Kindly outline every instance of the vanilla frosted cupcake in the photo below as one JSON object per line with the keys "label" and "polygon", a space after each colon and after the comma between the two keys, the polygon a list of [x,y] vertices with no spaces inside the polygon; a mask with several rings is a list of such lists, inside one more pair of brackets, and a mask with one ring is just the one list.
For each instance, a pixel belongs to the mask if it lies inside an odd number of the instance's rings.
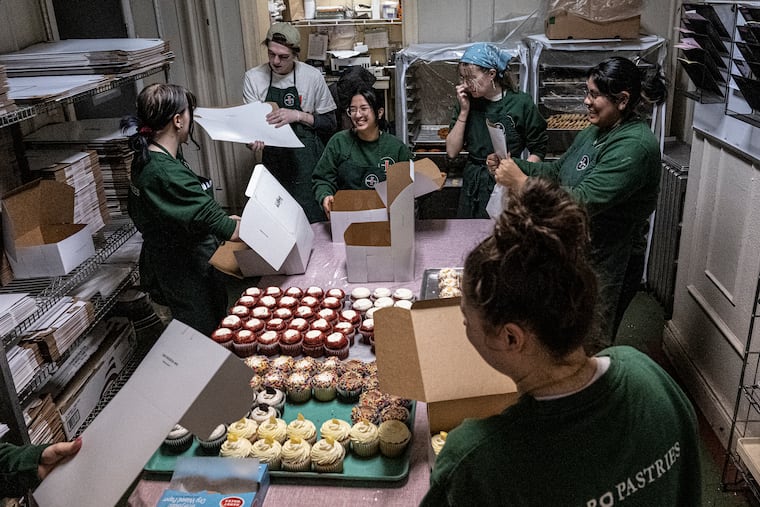
{"label": "vanilla frosted cupcake", "polygon": [[364,419],[353,425],[349,435],[352,449],[355,454],[362,457],[370,457],[376,454],[379,449],[379,436],[377,426],[368,420]]}
{"label": "vanilla frosted cupcake", "polygon": [[441,431],[431,437],[431,445],[435,455],[437,456],[440,452],[444,446],[447,436],[447,432]]}
{"label": "vanilla frosted cupcake", "polygon": [[245,458],[249,457],[252,449],[252,445],[250,441],[244,438],[240,438],[235,435],[228,434],[226,441],[222,445],[220,451],[220,456],[224,457]]}
{"label": "vanilla frosted cupcake", "polygon": [[316,428],[313,422],[304,418],[303,414],[299,413],[296,419],[292,421],[288,424],[286,429],[287,437],[290,438],[297,437],[307,441],[308,443],[313,445],[316,441]]}
{"label": "vanilla frosted cupcake", "polygon": [[337,442],[331,437],[326,437],[316,442],[311,449],[311,461],[316,472],[327,473],[339,473],[343,471],[343,464],[345,457],[346,450],[343,445]]}
{"label": "vanilla frosted cupcake", "polygon": [[287,432],[286,431],[287,425],[283,419],[272,417],[261,424],[258,429],[259,438],[265,438],[270,437],[278,442],[283,443],[286,439]]}
{"label": "vanilla frosted cupcake", "polygon": [[410,289],[406,288],[399,288],[394,291],[392,296],[394,300],[398,301],[401,300],[405,300],[412,301],[414,298],[414,294]]}
{"label": "vanilla frosted cupcake", "polygon": [[325,421],[320,428],[320,434],[321,438],[331,437],[338,442],[347,450],[350,444],[350,438],[349,438],[351,426],[347,421],[334,418]]}
{"label": "vanilla frosted cupcake", "polygon": [[405,424],[396,420],[389,420],[381,423],[378,430],[380,441],[380,451],[384,456],[392,458],[400,456],[405,450],[411,439],[411,433]]}
{"label": "vanilla frosted cupcake", "polygon": [[389,297],[383,297],[376,299],[374,302],[374,307],[379,308],[384,308],[393,306],[395,302],[393,298]]}
{"label": "vanilla frosted cupcake", "polygon": [[310,471],[311,467],[311,446],[308,442],[297,437],[289,438],[283,445],[281,454],[282,462],[282,469],[286,471],[297,472]]}
{"label": "vanilla frosted cupcake", "polygon": [[377,287],[373,292],[371,298],[374,302],[375,301],[382,298],[388,298],[392,296],[392,292],[391,289],[384,287]]}
{"label": "vanilla frosted cupcake", "polygon": [[228,430],[228,435],[233,435],[239,438],[243,438],[248,440],[252,443],[258,439],[257,435],[258,423],[251,419],[245,417],[229,425]]}
{"label": "vanilla frosted cupcake", "polygon": [[371,295],[370,289],[366,287],[355,287],[351,292],[350,296],[352,301],[355,301],[361,299],[369,299]]}
{"label": "vanilla frosted cupcake", "polygon": [[281,453],[282,447],[280,443],[270,437],[257,440],[252,446],[250,453],[250,457],[258,458],[261,463],[265,463],[268,465],[270,470],[279,470],[281,467]]}

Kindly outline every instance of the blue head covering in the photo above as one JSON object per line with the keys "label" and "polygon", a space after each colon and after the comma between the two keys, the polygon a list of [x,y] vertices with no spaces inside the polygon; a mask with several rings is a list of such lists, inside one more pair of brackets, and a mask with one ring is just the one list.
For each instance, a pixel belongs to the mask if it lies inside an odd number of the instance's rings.
{"label": "blue head covering", "polygon": [[488,43],[479,42],[472,45],[466,50],[460,61],[460,62],[474,64],[487,69],[495,69],[499,77],[502,77],[512,56],[510,52],[503,49],[499,49],[493,45]]}

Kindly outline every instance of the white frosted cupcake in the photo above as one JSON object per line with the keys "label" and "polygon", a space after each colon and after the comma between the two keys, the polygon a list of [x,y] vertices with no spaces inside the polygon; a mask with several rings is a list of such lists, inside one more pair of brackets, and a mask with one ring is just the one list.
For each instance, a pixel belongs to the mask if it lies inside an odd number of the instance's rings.
{"label": "white frosted cupcake", "polygon": [[350,443],[350,434],[351,426],[347,421],[334,418],[325,421],[320,428],[320,435],[322,439],[329,437],[340,443],[345,448],[343,449],[348,450]]}
{"label": "white frosted cupcake", "polygon": [[379,287],[374,290],[372,294],[371,299],[375,301],[382,298],[391,297],[392,295],[392,291],[388,288],[383,287]]}
{"label": "white frosted cupcake", "polygon": [[393,306],[395,302],[392,297],[381,297],[383,298],[379,298],[374,301],[374,307],[379,308],[384,308]]}
{"label": "white frosted cupcake", "polygon": [[279,470],[281,467],[281,453],[282,447],[280,443],[270,437],[257,440],[252,446],[250,454],[251,457],[258,458],[261,463],[266,463],[269,467],[270,470]]}
{"label": "white frosted cupcake", "polygon": [[287,425],[283,419],[271,417],[269,419],[261,424],[258,429],[259,438],[265,438],[269,437],[281,443],[285,442],[287,433],[286,431]]}
{"label": "white frosted cupcake", "polygon": [[235,435],[228,435],[226,440],[222,445],[220,451],[220,456],[224,457],[245,458],[249,457],[252,449],[252,445],[250,441],[244,438],[239,438]]}
{"label": "white frosted cupcake", "polygon": [[258,404],[253,407],[248,416],[251,419],[255,421],[260,425],[262,423],[266,421],[271,417],[279,417],[280,413],[273,407],[269,405],[265,404]]}
{"label": "white frosted cupcake", "polygon": [[370,289],[366,287],[355,287],[351,292],[350,296],[352,301],[355,301],[361,299],[369,299],[371,295]]}
{"label": "white frosted cupcake", "polygon": [[252,443],[258,439],[257,435],[258,423],[251,419],[245,417],[229,425],[228,430],[228,435],[233,435],[239,438],[243,438],[248,440]]}
{"label": "white frosted cupcake", "polygon": [[431,445],[435,455],[437,456],[440,452],[444,446],[447,436],[447,432],[443,431],[433,435],[431,438]]}
{"label": "white frosted cupcake", "polygon": [[317,441],[311,449],[311,461],[315,471],[322,473],[339,473],[343,471],[343,466],[346,450],[342,445],[330,437],[326,437]]}
{"label": "white frosted cupcake", "polygon": [[370,457],[376,454],[379,449],[379,440],[378,429],[376,425],[366,420],[361,420],[352,426],[349,435],[352,449],[355,454],[362,457]]}
{"label": "white frosted cupcake", "polygon": [[373,307],[373,302],[369,299],[364,298],[358,299],[353,301],[352,305],[352,309],[358,312],[363,315],[366,311]]}
{"label": "white frosted cupcake", "polygon": [[411,309],[413,304],[411,300],[397,300],[394,304],[395,307],[398,307],[406,309]]}
{"label": "white frosted cupcake", "polygon": [[311,446],[308,442],[297,437],[288,439],[283,445],[281,456],[282,460],[281,464],[284,471],[298,472],[310,471],[311,467]]}
{"label": "white frosted cupcake", "polygon": [[401,300],[406,300],[411,301],[415,298],[411,289],[405,288],[399,288],[394,291],[392,296],[394,300],[398,301]]}
{"label": "white frosted cupcake", "polygon": [[307,441],[309,444],[313,445],[316,441],[316,428],[313,422],[303,417],[303,414],[299,413],[296,419],[292,421],[288,424],[286,429],[287,437],[290,438],[297,437]]}

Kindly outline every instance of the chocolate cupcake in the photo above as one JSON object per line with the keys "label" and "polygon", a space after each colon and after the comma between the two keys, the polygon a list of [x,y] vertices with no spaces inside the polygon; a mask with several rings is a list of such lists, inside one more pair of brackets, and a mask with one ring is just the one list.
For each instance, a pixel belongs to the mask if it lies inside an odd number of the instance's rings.
{"label": "chocolate cupcake", "polygon": [[324,354],[329,357],[332,356],[342,359],[346,359],[349,354],[349,341],[343,333],[339,332],[333,332],[325,337],[324,348]]}
{"label": "chocolate cupcake", "polygon": [[233,338],[233,352],[240,357],[248,357],[256,354],[258,349],[257,338],[254,332],[244,328],[243,328],[236,331]]}
{"label": "chocolate cupcake", "polygon": [[325,332],[315,329],[311,329],[303,334],[302,351],[303,355],[313,357],[322,357],[324,353],[324,344]]}
{"label": "chocolate cupcake", "polygon": [[193,436],[191,432],[177,423],[165,438],[163,445],[165,449],[172,453],[179,454],[189,449],[193,441]]}
{"label": "chocolate cupcake", "polygon": [[267,356],[273,356],[279,353],[279,346],[280,332],[273,330],[264,331],[257,339],[258,341],[258,353]]}
{"label": "chocolate cupcake", "polygon": [[301,332],[295,329],[287,329],[282,332],[280,339],[280,349],[281,353],[290,356],[297,356],[301,354],[303,340]]}
{"label": "chocolate cupcake", "polygon": [[222,445],[226,439],[227,435],[227,426],[224,424],[219,424],[206,439],[198,437],[198,440],[199,447],[204,454],[217,456],[219,453]]}
{"label": "chocolate cupcake", "polygon": [[232,351],[233,343],[234,331],[229,328],[221,327],[212,332],[211,339],[218,344]]}
{"label": "chocolate cupcake", "polygon": [[284,291],[284,295],[292,297],[298,300],[300,300],[304,295],[304,290],[298,287],[289,287]]}

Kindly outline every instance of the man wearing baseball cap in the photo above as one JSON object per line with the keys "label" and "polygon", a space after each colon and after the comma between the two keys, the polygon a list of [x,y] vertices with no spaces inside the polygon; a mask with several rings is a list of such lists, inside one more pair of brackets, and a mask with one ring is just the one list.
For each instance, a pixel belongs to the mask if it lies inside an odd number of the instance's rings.
{"label": "man wearing baseball cap", "polygon": [[253,140],[248,146],[256,152],[262,151],[262,162],[302,206],[310,222],[324,221],[326,218],[320,204],[315,200],[312,188],[312,172],[322,153],[324,146],[317,132],[332,132],[336,129],[335,102],[321,73],[313,67],[297,60],[300,49],[300,32],[289,23],[277,22],[271,26],[263,43],[268,49],[268,62],[248,70],[244,77],[244,98],[247,103],[256,101],[276,103],[279,107],[266,116],[267,122],[278,127],[289,124],[303,143],[305,148],[286,148],[267,146],[261,141]]}

